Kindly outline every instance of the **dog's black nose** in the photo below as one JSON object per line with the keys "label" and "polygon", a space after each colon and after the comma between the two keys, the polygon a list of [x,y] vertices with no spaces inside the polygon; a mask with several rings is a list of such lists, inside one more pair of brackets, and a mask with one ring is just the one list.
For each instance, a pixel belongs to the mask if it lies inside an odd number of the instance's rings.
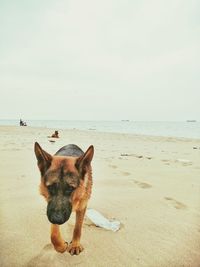
{"label": "dog's black nose", "polygon": [[65,217],[67,216],[64,216],[61,212],[58,212],[54,213],[48,216],[49,221],[53,224],[57,224],[60,225],[64,223],[65,223],[68,218]]}

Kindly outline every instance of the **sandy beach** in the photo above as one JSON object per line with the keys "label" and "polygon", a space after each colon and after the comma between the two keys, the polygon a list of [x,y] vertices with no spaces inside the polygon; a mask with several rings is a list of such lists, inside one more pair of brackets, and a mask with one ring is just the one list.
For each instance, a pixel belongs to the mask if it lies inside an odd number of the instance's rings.
{"label": "sandy beach", "polygon": [[[126,134],[104,133],[92,131],[66,130],[59,130],[60,138],[54,143],[50,143],[47,137],[56,129],[6,126],[0,126],[0,152],[1,156],[0,167],[1,172],[0,185],[1,190],[0,195],[0,266],[4,267],[33,266],[44,267],[78,266],[93,267],[115,266],[140,267],[200,267],[200,139],[192,139],[144,136]],[[50,224],[46,216],[46,202],[39,193],[40,176],[33,148],[35,140],[48,152],[53,154],[61,147],[71,143],[76,144],[85,150],[93,143],[95,150],[95,155],[92,163],[93,169],[93,191],[88,207],[100,211],[107,219],[118,219],[121,223],[121,228],[117,233],[97,227],[86,218],[83,225],[82,244],[85,250],[78,256],[72,256],[67,252],[60,254],[56,252],[50,242]],[[74,222],[74,214],[67,223],[62,226],[62,235],[67,242],[71,241]]]}

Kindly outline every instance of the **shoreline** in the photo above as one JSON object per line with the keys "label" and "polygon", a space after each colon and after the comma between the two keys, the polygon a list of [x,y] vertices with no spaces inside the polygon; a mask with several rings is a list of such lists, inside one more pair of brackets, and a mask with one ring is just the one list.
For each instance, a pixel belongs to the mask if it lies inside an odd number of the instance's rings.
{"label": "shoreline", "polygon": [[[150,121],[144,122],[146,121],[137,121],[139,122],[133,121],[126,122],[118,121],[78,121],[70,120],[72,121],[54,120],[43,121],[41,120],[37,120],[33,121],[28,121],[27,123],[28,127],[49,128],[64,130],[76,129],[81,130],[105,132],[140,135],[155,136],[174,137],[187,138],[200,139],[200,122],[193,123],[181,122],[175,122],[171,121],[171,122],[164,121],[160,122]],[[4,125],[20,126],[18,121],[11,122],[7,121],[4,122],[0,120],[0,124]]]}
{"label": "shoreline", "polygon": [[95,133],[105,135],[118,135],[133,137],[138,138],[136,137],[143,138],[141,137],[147,138],[164,139],[184,141],[200,141],[200,138],[186,137],[173,136],[153,135],[142,134],[128,133],[113,132],[107,131],[89,130],[91,129],[85,130],[76,128],[72,129],[63,128],[55,127],[44,127],[26,126],[22,126],[4,125],[0,125],[0,131],[5,128],[12,129],[12,128],[15,130],[19,128],[22,129],[38,130],[42,131],[44,130],[48,130],[53,133],[53,131],[57,130],[60,132],[73,132],[73,131],[86,133],[95,134]]}

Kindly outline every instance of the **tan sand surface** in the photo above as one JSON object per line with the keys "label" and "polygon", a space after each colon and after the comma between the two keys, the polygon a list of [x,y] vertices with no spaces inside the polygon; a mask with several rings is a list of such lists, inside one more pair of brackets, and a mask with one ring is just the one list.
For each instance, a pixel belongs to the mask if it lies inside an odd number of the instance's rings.
{"label": "tan sand surface", "polygon": [[[0,253],[0,267],[36,266],[41,267],[81,266],[90,267],[118,266],[139,267],[200,267],[200,140],[177,138],[142,136],[123,134],[99,133],[94,131],[58,130],[61,138],[54,143],[50,143],[47,137],[56,129],[22,127],[6,127],[0,126]],[[50,224],[46,216],[46,202],[39,194],[38,189],[40,178],[33,149],[34,141],[39,142],[44,149],[53,154],[61,147],[70,143],[78,144],[84,151],[92,143],[95,148],[95,156],[93,160],[93,177],[94,183],[92,197],[88,206],[95,209],[111,220],[115,218],[121,222],[121,229],[116,233],[95,227],[87,218],[84,222],[82,238],[82,244],[85,249],[79,256],[72,256],[67,252],[60,254],[55,251],[50,243]],[[74,219],[74,214],[67,223],[62,226],[62,232],[66,241],[71,242]]]}

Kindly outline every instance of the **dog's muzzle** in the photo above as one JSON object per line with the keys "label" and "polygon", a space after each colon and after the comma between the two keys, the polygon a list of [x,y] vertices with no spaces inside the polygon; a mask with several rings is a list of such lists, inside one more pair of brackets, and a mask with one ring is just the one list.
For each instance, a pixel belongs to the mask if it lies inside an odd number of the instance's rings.
{"label": "dog's muzzle", "polygon": [[56,224],[60,225],[66,222],[69,218],[71,214],[72,210],[72,206],[68,198],[64,198],[61,202],[60,199],[54,198],[53,199],[49,201],[47,208],[47,215],[48,219],[52,224]]}

